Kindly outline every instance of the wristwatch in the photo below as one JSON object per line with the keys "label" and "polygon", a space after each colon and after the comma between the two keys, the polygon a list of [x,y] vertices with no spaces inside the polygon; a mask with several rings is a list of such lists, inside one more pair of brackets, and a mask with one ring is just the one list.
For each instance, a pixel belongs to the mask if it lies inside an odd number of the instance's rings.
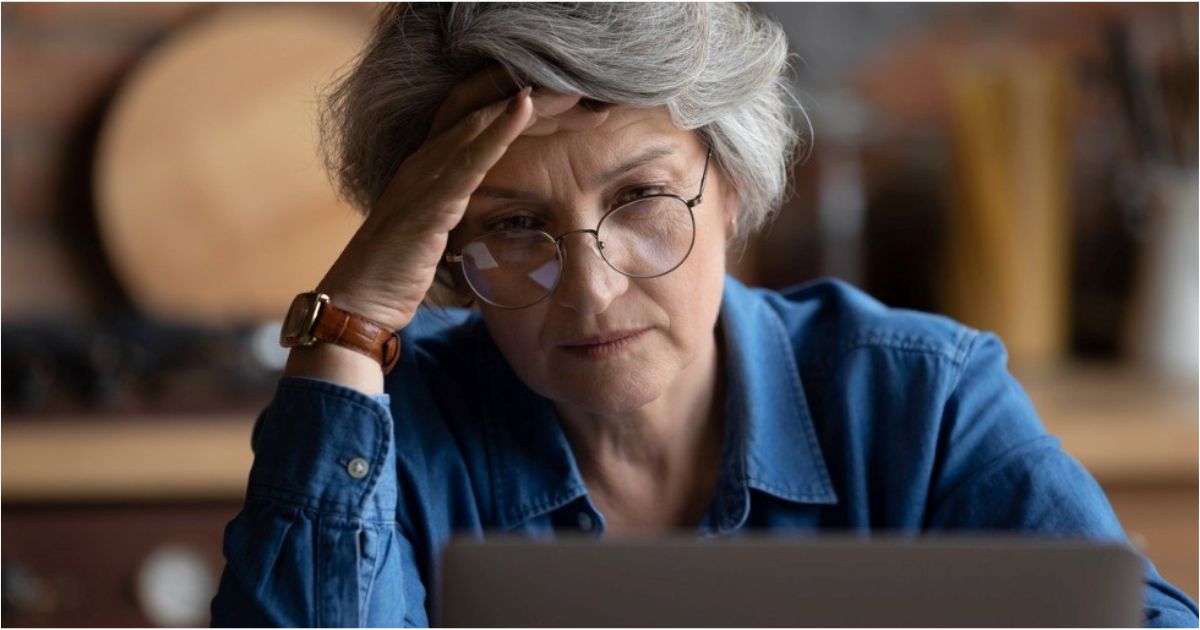
{"label": "wristwatch", "polygon": [[380,363],[384,374],[389,373],[397,363],[400,353],[400,340],[397,333],[380,323],[332,306],[329,295],[317,292],[308,292],[297,295],[290,306],[280,332],[280,345],[285,348],[301,346],[311,346],[319,342],[331,343],[351,349],[371,357]]}

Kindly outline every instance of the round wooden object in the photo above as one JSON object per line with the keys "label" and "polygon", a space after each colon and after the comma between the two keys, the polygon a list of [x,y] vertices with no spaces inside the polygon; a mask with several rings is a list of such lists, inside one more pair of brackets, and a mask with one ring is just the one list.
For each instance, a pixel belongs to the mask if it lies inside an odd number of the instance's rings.
{"label": "round wooden object", "polygon": [[317,152],[317,95],[358,52],[369,34],[371,15],[359,9],[288,5],[222,6],[151,51],[119,91],[99,139],[94,186],[100,234],[115,270],[136,304],[149,315],[166,322],[216,326],[281,319],[294,295],[313,288],[337,257],[362,219],[348,204],[337,200]]}

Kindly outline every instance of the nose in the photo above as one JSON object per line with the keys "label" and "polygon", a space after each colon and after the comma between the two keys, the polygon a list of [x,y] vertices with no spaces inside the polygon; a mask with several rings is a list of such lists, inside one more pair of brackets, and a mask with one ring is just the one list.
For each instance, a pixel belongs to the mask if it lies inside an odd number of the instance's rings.
{"label": "nose", "polygon": [[562,274],[553,296],[556,303],[584,315],[595,315],[603,312],[613,300],[627,290],[629,279],[609,266],[602,257],[599,248],[599,243],[593,230],[580,230],[563,235],[559,245],[562,259]]}

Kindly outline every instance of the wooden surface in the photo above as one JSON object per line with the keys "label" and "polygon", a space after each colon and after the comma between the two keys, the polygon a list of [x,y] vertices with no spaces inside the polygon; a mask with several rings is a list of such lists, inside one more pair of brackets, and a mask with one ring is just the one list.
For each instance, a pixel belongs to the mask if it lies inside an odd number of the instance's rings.
{"label": "wooden surface", "polygon": [[1130,538],[1154,563],[1159,571],[1168,581],[1181,589],[1195,600],[1200,596],[1200,581],[1198,571],[1200,548],[1198,544],[1198,503],[1197,487],[1194,482],[1189,484],[1171,485],[1138,485],[1106,484],[1104,489],[1123,527]]}
{"label": "wooden surface", "polygon": [[[3,429],[3,491],[5,500],[31,499],[234,498],[242,496],[252,457],[249,441],[255,414],[249,412],[239,415],[200,415],[184,417],[123,419],[94,417],[29,419],[5,422]],[[1103,483],[1138,484],[1196,484],[1198,440],[1196,385],[1164,381],[1137,371],[1084,366],[1065,371],[1034,373],[1017,371],[1049,432],[1060,437],[1065,450],[1077,458]]]}
{"label": "wooden surface", "polygon": [[250,439],[254,416],[246,415],[126,419],[87,417],[6,422],[3,428],[2,451],[3,501],[138,500],[236,499],[243,496],[252,459]]}
{"label": "wooden surface", "polygon": [[220,325],[235,321],[265,321],[281,318],[294,294],[311,289],[329,268],[359,224],[359,215],[336,199],[317,152],[317,104],[319,94],[366,41],[371,16],[359,10],[315,5],[225,5],[174,35],[146,56],[118,93],[100,136],[94,176],[99,227],[106,252],[126,289],[145,313],[161,321]]}
{"label": "wooden surface", "polygon": [[1014,369],[1038,411],[1048,432],[1061,438],[1064,450],[1078,458],[1101,483],[1197,483],[1200,434],[1198,427],[1198,388],[1195,380],[1173,378],[1134,366],[1096,365],[1073,365],[1068,369],[1034,370]]}

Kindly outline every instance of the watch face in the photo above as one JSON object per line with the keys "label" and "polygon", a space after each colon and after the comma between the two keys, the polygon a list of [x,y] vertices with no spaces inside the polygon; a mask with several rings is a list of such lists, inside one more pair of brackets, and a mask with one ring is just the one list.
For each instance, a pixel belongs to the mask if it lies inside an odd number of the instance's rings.
{"label": "watch face", "polygon": [[305,343],[310,334],[315,314],[315,310],[319,302],[314,294],[301,294],[296,297],[288,311],[282,326],[280,336],[281,344]]}

